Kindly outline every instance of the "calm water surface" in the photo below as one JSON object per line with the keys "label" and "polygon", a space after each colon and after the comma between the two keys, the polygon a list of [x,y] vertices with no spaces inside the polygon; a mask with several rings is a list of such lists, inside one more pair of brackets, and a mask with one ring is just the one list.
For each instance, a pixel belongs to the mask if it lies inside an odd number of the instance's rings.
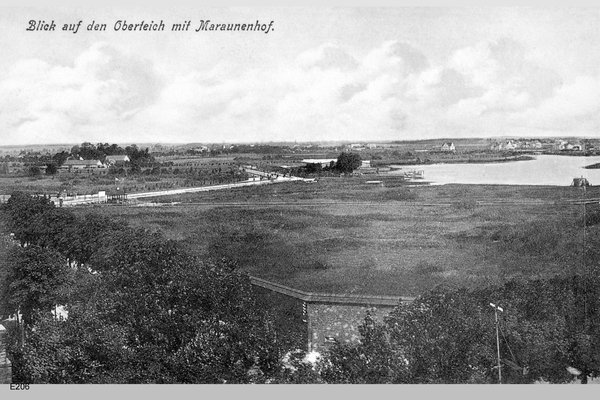
{"label": "calm water surface", "polygon": [[414,169],[425,171],[425,181],[437,184],[459,183],[464,184],[495,184],[569,186],[574,178],[583,176],[593,185],[600,185],[600,169],[586,169],[582,167],[600,162],[600,156],[586,157],[543,155],[538,155],[534,160],[483,164],[441,164],[406,166],[400,166],[402,171],[391,171],[392,174]]}

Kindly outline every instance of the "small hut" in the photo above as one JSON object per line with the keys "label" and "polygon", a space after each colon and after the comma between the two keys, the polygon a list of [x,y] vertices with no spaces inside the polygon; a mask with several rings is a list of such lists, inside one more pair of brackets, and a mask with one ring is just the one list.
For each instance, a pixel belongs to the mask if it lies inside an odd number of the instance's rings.
{"label": "small hut", "polygon": [[572,183],[571,186],[576,187],[586,187],[591,186],[589,182],[586,178],[582,177],[580,178],[574,178]]}

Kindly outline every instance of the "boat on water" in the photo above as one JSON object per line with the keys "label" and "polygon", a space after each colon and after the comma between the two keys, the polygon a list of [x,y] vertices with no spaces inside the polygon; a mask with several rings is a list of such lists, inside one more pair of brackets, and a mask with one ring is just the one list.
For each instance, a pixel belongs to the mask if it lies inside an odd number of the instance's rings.
{"label": "boat on water", "polygon": [[424,170],[409,170],[404,172],[404,177],[407,179],[424,179]]}

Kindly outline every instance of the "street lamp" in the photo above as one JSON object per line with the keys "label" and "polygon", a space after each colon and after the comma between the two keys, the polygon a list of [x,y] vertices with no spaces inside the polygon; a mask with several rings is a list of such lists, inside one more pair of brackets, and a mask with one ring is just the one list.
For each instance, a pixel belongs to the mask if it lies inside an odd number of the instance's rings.
{"label": "street lamp", "polygon": [[496,333],[497,344],[498,374],[499,384],[501,384],[501,362],[500,355],[499,336],[499,325],[498,316],[497,312],[499,311],[503,312],[503,309],[499,306],[496,305],[490,302],[490,306],[495,309],[495,313]]}

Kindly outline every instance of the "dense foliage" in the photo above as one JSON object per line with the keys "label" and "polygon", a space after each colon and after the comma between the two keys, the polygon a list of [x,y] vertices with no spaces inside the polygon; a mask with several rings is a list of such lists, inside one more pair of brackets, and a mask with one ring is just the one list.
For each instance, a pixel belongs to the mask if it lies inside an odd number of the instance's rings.
{"label": "dense foliage", "polygon": [[[303,361],[303,352],[288,354],[278,330],[281,324],[265,312],[266,306],[258,301],[247,277],[239,272],[235,263],[224,259],[201,260],[187,253],[178,242],[166,240],[160,232],[131,228],[125,222],[112,220],[93,213],[79,214],[55,206],[46,198],[15,192],[1,211],[4,239],[10,232],[15,240],[2,242],[0,277],[0,318],[20,313],[23,320],[8,326],[10,335],[9,356],[13,362],[14,382],[47,383],[497,383],[496,323],[490,301],[503,307],[498,324],[503,383],[567,382],[575,378],[567,369],[580,371],[581,383],[600,375],[600,278],[597,273],[598,254],[592,248],[599,239],[590,233],[584,268],[552,278],[511,280],[500,286],[490,286],[473,290],[438,287],[408,304],[401,304],[381,322],[368,315],[359,329],[363,339],[358,344],[338,343],[325,352],[315,367]],[[543,236],[520,241],[516,232],[509,231],[497,240],[508,243],[517,242],[531,252],[540,247],[547,254],[557,245]],[[50,313],[60,304],[69,312],[66,320]]]}
{"label": "dense foliage", "polygon": [[[276,373],[281,353],[269,318],[257,307],[248,278],[237,272],[236,266],[226,261],[206,263],[186,254],[175,242],[165,239],[160,233],[137,229],[91,214],[79,219],[67,210],[56,208],[43,197],[31,197],[15,192],[4,208],[5,225],[21,246],[15,245],[8,251],[7,270],[2,275],[2,315],[6,317],[21,311],[24,326],[10,328],[13,333],[10,355],[14,363],[14,380],[33,383],[231,383],[261,382]],[[57,319],[49,312],[57,305],[63,305],[69,314],[66,320]]]}
{"label": "dense foliage", "polygon": [[357,169],[361,166],[361,159],[360,155],[354,152],[343,152],[338,156],[336,164],[335,163],[335,168],[339,171],[343,173],[350,173]]}
{"label": "dense foliage", "polygon": [[531,383],[537,381],[560,383],[571,381],[574,377],[566,368],[571,367],[580,371],[579,379],[585,383],[591,377],[600,377],[600,278],[576,276],[566,278],[509,282],[500,287],[490,287],[474,291],[455,290],[439,287],[409,304],[400,305],[380,324],[368,316],[361,327],[362,341],[359,345],[337,344],[330,350],[329,358],[321,363],[321,377],[331,383],[497,383],[498,379],[494,310],[489,304],[491,300],[503,307],[504,311],[499,313],[499,334],[503,383]]}
{"label": "dense foliage", "polygon": [[[153,161],[153,157],[149,152],[149,148],[141,149],[135,144],[123,148],[117,145],[118,144],[99,143],[95,145],[89,142],[85,142],[80,145],[73,146],[71,149],[71,155],[75,157],[80,157],[87,160],[99,160],[104,161],[107,155],[127,155],[131,161],[131,163],[139,165]],[[62,153],[57,153],[54,158],[62,159],[61,155]]]}

